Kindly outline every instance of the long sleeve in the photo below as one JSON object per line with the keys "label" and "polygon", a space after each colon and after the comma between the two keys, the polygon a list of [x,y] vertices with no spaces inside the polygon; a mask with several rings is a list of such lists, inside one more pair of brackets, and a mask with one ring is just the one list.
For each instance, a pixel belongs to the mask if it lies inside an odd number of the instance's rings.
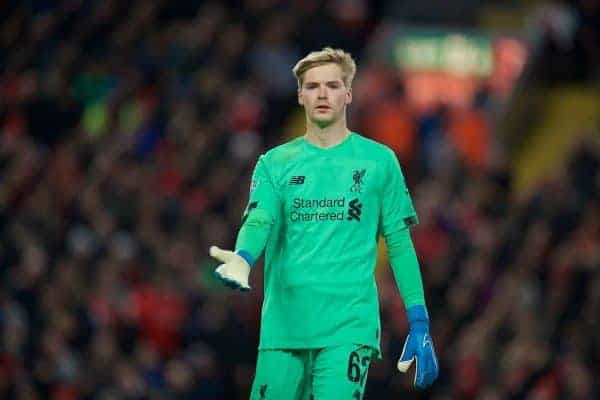
{"label": "long sleeve", "polygon": [[266,245],[273,223],[280,217],[281,201],[271,177],[269,173],[263,156],[261,156],[258,161],[254,170],[250,187],[250,193],[248,205],[244,213],[240,230],[239,229],[235,247],[236,251],[249,256],[251,263],[260,257]]}
{"label": "long sleeve", "polygon": [[405,227],[404,228],[391,233],[385,236],[391,267],[400,293],[403,299],[406,308],[416,305],[425,305],[424,291],[420,269],[416,253],[411,238],[409,228]]}
{"label": "long sleeve", "polygon": [[413,305],[425,305],[423,286],[418,261],[410,234],[410,226],[418,223],[418,217],[415,210],[397,158],[394,153],[390,150],[388,159],[384,167],[384,182],[382,192],[381,214],[379,223],[381,232],[386,240],[391,266],[401,295],[407,308]]}

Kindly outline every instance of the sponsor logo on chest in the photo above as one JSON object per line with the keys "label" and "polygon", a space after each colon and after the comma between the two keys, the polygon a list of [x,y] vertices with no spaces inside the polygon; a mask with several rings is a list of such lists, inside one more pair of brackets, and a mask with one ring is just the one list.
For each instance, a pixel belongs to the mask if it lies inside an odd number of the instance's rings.
{"label": "sponsor logo on chest", "polygon": [[[289,222],[293,223],[304,222],[344,221],[360,223],[363,210],[363,204],[358,196],[363,193],[365,178],[367,171],[366,169],[355,169],[350,176],[348,190],[350,193],[349,199],[343,195],[330,197],[326,195],[316,198],[309,198],[301,196],[292,197],[291,206],[289,213]],[[289,178],[288,183],[292,187],[311,183],[310,177],[303,175],[294,175]]]}

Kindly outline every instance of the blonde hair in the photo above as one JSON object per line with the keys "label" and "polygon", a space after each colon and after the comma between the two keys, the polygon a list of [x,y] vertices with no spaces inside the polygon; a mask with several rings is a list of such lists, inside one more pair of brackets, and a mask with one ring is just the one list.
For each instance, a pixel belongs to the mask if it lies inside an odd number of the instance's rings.
{"label": "blonde hair", "polygon": [[308,70],[315,67],[330,63],[334,63],[341,67],[342,73],[342,77],[344,84],[347,88],[350,88],[356,72],[356,65],[354,60],[350,54],[340,49],[334,49],[330,47],[326,47],[321,50],[312,52],[298,62],[293,68],[293,72],[298,82],[298,86],[301,87],[303,82],[304,73]]}

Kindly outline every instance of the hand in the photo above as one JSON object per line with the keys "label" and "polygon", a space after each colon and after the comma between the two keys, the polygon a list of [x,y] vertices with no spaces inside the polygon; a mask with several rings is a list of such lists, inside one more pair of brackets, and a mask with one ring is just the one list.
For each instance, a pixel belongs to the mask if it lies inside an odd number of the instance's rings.
{"label": "hand", "polygon": [[209,250],[210,256],[223,263],[216,268],[215,273],[226,285],[232,288],[238,288],[243,291],[247,291],[251,288],[248,283],[248,279],[251,267],[247,261],[241,256],[234,252],[227,250],[223,250],[216,246],[211,246]]}
{"label": "hand", "polygon": [[[424,320],[411,320],[411,310],[409,309],[410,330],[405,342],[402,354],[398,360],[397,367],[402,373],[406,373],[415,360],[416,366],[414,385],[420,389],[424,389],[430,386],[438,377],[439,369],[438,363],[432,339],[429,333],[429,324],[428,319]],[[419,314],[417,311],[412,314]],[[425,307],[421,306],[414,306],[417,307]],[[425,316],[427,315],[425,310]]]}

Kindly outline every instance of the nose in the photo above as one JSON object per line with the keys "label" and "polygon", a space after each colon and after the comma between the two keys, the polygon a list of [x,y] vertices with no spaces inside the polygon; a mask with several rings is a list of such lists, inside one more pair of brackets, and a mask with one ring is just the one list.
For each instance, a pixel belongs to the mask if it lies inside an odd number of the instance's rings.
{"label": "nose", "polygon": [[318,93],[318,95],[319,99],[323,99],[327,98],[327,90],[325,86],[320,86]]}

